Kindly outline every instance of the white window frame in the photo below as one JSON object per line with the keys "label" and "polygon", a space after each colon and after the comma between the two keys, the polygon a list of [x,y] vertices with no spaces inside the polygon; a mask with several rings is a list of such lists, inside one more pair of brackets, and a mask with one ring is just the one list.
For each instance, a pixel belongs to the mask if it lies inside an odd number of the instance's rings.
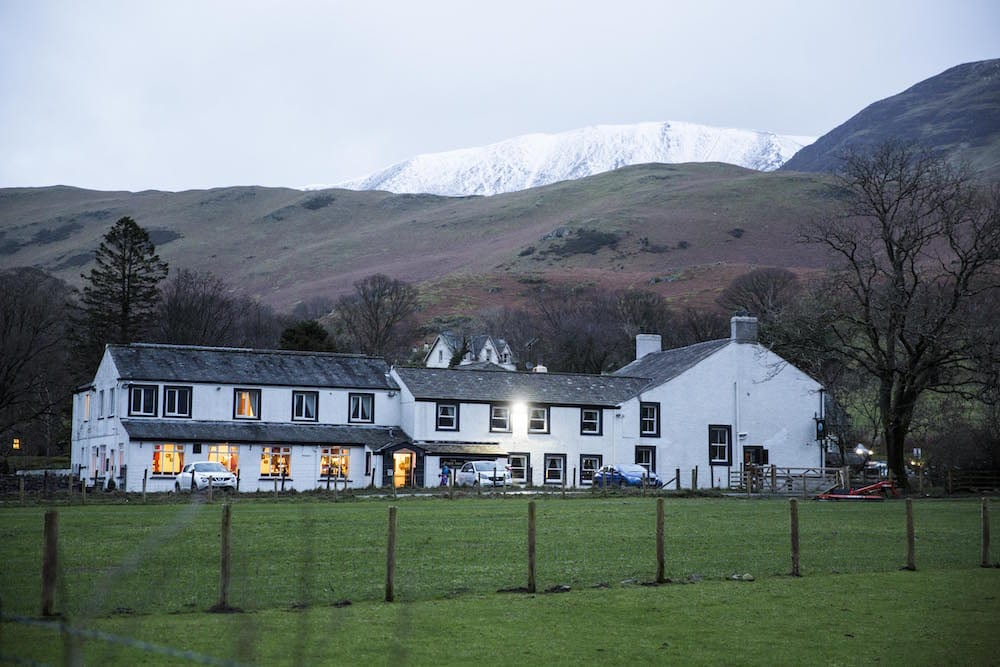
{"label": "white window frame", "polygon": [[[163,417],[177,417],[190,418],[192,415],[192,387],[188,386],[164,386],[164,394]],[[187,400],[186,413],[177,409],[180,396],[186,393]],[[173,400],[173,409],[170,409],[171,400]]]}
{"label": "white window frame", "polygon": [[115,387],[111,387],[109,390],[108,399],[108,417],[113,417],[115,414],[115,393],[116,395]]}
{"label": "white window frame", "polygon": [[[530,483],[530,454],[523,452],[513,452],[508,455],[508,464],[511,470],[512,480],[513,483],[522,483],[526,484]],[[523,459],[523,466],[515,465],[515,459]]]}
{"label": "white window frame", "polygon": [[[548,406],[528,405],[528,425],[527,432],[532,433],[545,434],[549,433],[550,419],[550,410]],[[534,425],[541,421],[542,427],[535,426]]]}
{"label": "white window frame", "polygon": [[511,432],[511,409],[509,405],[498,405],[494,404],[490,406],[490,432]]}
{"label": "white window frame", "polygon": [[436,404],[436,418],[435,423],[437,431],[455,431],[459,430],[459,404],[452,402],[440,402]]}
{"label": "white window frame", "polygon": [[[640,405],[640,437],[660,437],[660,404],[653,402],[642,402]],[[647,416],[647,411],[652,412],[651,416]],[[646,425],[652,423],[652,429]]]}
{"label": "white window frame", "polygon": [[[291,464],[290,447],[274,446],[267,446],[262,448],[259,474],[261,478],[279,478],[283,477],[287,479],[291,477]],[[264,472],[264,462],[266,458],[268,462],[268,472]],[[272,466],[276,456],[279,464],[276,468]],[[279,462],[284,462],[284,466]]]}
{"label": "white window frame", "polygon": [[[580,417],[580,435],[602,435],[603,429],[602,419],[603,415],[602,409],[598,408],[581,408]],[[588,413],[593,413],[592,418],[588,419]]]}
{"label": "white window frame", "polygon": [[[566,479],[566,454],[561,454],[548,453],[543,455],[544,467],[544,484],[562,484]],[[554,471],[559,473],[556,475],[550,475]],[[558,463],[555,467],[549,464]]]}
{"label": "white window frame", "polygon": [[[234,395],[233,418],[240,420],[261,420],[261,389],[257,388],[234,388]],[[243,393],[247,394],[249,405],[251,410],[251,414],[241,414],[240,410],[243,403],[240,399]]]}
{"label": "white window frame", "polygon": [[[349,393],[349,412],[348,419],[349,423],[374,423],[374,394],[370,393]],[[365,413],[365,405],[367,402],[367,416]]]}
{"label": "white window frame", "polygon": [[[131,385],[129,393],[129,416],[140,416],[153,417],[157,416],[157,403],[158,385],[144,385]],[[137,402],[136,397],[139,397],[138,405],[139,409],[136,409]]]}
{"label": "white window frame", "polygon": [[[709,431],[708,435],[709,443],[709,464],[716,466],[732,466],[732,444],[731,427],[727,425],[709,425]],[[718,448],[721,448],[725,455],[721,458],[717,456]],[[722,433],[724,441],[717,441],[715,436]]]}
{"label": "white window frame", "polygon": [[[318,422],[318,404],[319,396],[317,391],[292,391],[292,421]],[[309,399],[311,399],[312,416],[308,416]]]}
{"label": "white window frame", "polygon": [[[656,458],[657,454],[655,446],[645,445],[637,445],[635,448],[635,453],[634,460],[635,464],[639,465],[645,468],[648,472],[652,473],[656,471]],[[645,456],[648,455],[649,461],[644,461],[640,459],[647,457]]]}
{"label": "white window frame", "polygon": [[[603,466],[603,456],[599,454],[582,454],[580,457],[580,481],[581,485],[587,485],[592,484],[593,476]],[[590,462],[594,465],[589,467],[585,464]]]}

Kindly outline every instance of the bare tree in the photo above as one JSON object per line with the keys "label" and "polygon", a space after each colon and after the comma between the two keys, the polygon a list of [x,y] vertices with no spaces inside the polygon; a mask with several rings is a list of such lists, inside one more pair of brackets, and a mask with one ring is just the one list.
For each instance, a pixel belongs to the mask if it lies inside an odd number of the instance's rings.
{"label": "bare tree", "polygon": [[231,288],[222,280],[209,272],[197,272],[182,268],[162,286],[158,310],[156,339],[162,342],[191,345],[230,345],[236,343],[236,329],[239,313]]}
{"label": "bare tree", "polygon": [[896,142],[888,142],[869,155],[852,153],[845,157],[841,183],[846,197],[843,216],[816,222],[804,230],[804,240],[826,246],[838,260],[839,308],[829,330],[837,343],[830,353],[841,355],[876,380],[881,429],[890,468],[902,484],[906,484],[904,449],[918,400],[928,392],[965,392],[977,378],[976,352],[982,347],[982,339],[996,336],[996,325],[976,316],[981,304],[998,298],[997,270],[1000,265],[1000,198],[995,187],[989,195],[977,188],[975,183],[942,160]]}
{"label": "bare tree", "polygon": [[802,289],[797,276],[792,272],[783,268],[759,268],[737,277],[724,289],[717,299],[717,303],[728,312],[744,311],[757,317],[763,326],[780,316],[781,311],[794,301]]}
{"label": "bare tree", "polygon": [[401,326],[417,309],[418,291],[408,283],[380,274],[374,274],[354,283],[355,293],[339,298],[335,310],[336,315],[356,349],[366,354],[384,357],[398,353],[401,342],[400,332]]}
{"label": "bare tree", "polygon": [[25,267],[0,272],[0,402],[0,435],[16,428],[18,433],[28,430],[42,435],[48,445],[53,436],[51,426],[66,409],[73,380],[67,369],[68,347],[66,340],[66,319],[70,289],[65,283],[39,270]]}

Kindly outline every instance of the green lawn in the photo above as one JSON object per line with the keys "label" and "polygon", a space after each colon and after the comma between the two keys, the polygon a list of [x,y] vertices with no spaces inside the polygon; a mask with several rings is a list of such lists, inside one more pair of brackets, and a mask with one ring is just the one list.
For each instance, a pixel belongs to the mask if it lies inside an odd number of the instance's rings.
{"label": "green lawn", "polygon": [[[950,656],[965,664],[995,664],[1000,652],[994,624],[1000,616],[1000,569],[980,569],[980,503],[975,500],[926,500],[914,502],[917,572],[899,572],[906,559],[904,502],[859,504],[799,502],[803,578],[790,577],[788,502],[779,500],[673,499],[666,500],[666,571],[675,584],[645,587],[655,576],[655,499],[634,497],[538,499],[537,596],[496,590],[526,585],[526,498],[501,499],[398,499],[396,604],[384,604],[386,529],[389,501],[324,502],[314,498],[280,501],[237,499],[233,506],[233,577],[231,603],[245,612],[221,616],[205,612],[218,598],[220,504],[95,505],[59,507],[61,578],[56,607],[82,626],[171,647],[253,664],[420,664],[488,659],[498,663],[648,660],[714,664],[939,664]],[[5,614],[38,615],[44,507],[0,508],[0,603]],[[61,643],[54,632],[6,622],[0,628],[0,653],[61,663]],[[176,664],[178,659],[92,640],[85,641],[86,662]],[[728,581],[731,573],[752,573],[754,582]],[[570,586],[568,593],[543,593],[554,584]],[[993,511],[992,532],[998,535],[1000,507]]]}

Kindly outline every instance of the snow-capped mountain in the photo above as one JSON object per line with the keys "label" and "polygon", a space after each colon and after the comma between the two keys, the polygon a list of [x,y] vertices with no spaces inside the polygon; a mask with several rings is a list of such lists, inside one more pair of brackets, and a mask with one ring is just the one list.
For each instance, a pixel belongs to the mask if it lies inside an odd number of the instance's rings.
{"label": "snow-capped mountain", "polygon": [[370,175],[333,186],[356,190],[385,190],[397,193],[428,193],[451,196],[490,195],[521,190],[565,180],[577,179],[634,164],[650,163],[723,162],[763,171],[776,170],[801,148],[813,142],[815,137],[785,136],[759,131],[712,127],[682,122],[667,121],[624,125],[601,125],[555,134],[532,134],[517,137],[482,147],[420,155]]}

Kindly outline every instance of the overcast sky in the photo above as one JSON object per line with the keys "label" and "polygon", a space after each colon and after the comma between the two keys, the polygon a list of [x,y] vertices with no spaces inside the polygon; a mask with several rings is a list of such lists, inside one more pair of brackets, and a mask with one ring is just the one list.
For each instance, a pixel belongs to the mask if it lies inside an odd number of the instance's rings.
{"label": "overcast sky", "polygon": [[591,125],[673,120],[799,135],[820,136],[872,103],[958,64],[1000,56],[1000,2],[996,0],[696,0],[500,1],[369,0],[316,2],[236,0],[97,1],[0,0],[0,187],[64,184],[105,190],[182,189],[237,185],[297,186],[340,182],[419,154],[483,145],[525,133],[563,131]]}

